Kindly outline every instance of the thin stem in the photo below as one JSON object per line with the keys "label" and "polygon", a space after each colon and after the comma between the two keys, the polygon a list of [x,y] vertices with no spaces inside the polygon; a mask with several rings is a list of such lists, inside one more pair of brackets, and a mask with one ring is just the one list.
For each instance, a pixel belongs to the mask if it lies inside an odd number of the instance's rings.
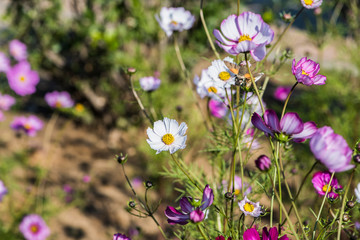
{"label": "thin stem", "polygon": [[298,84],[298,82],[296,82],[291,89],[285,101],[282,112],[280,120],[281,118],[282,120],[283,115],[284,116],[287,105],[291,95],[292,95],[293,92],[295,88]]}
{"label": "thin stem", "polygon": [[193,180],[191,176],[189,174],[181,165],[176,159],[173,154],[170,154],[172,158],[175,163],[179,168],[187,177],[194,186],[198,188],[197,189],[201,192],[203,192],[203,188],[202,190],[195,181],[196,180]]}
{"label": "thin stem", "polygon": [[[271,204],[270,219],[270,227],[273,227],[273,213],[274,207],[273,209],[274,201],[274,188],[272,192]],[[276,172],[277,174],[276,168],[274,168],[274,182],[271,184],[275,186]]]}
{"label": "thin stem", "polygon": [[[279,142],[276,142],[276,150],[275,159],[276,167],[278,171],[277,173],[278,175],[278,185],[279,191],[280,201],[282,201],[282,196],[281,179],[281,171],[279,165]],[[282,221],[282,208],[280,204],[279,209],[279,222],[280,224]],[[280,232],[281,232],[281,228],[279,223],[279,231]]]}
{"label": "thin stem", "polygon": [[[317,225],[325,203],[325,201],[327,198],[328,193],[330,189],[330,187],[327,187],[326,193],[325,194],[319,211],[314,227],[312,238],[312,240],[314,240],[316,232]],[[333,179],[335,172],[333,172],[331,176],[330,180],[328,184],[328,186],[331,186],[331,183]]]}
{"label": "thin stem", "polygon": [[237,15],[240,15],[240,0],[237,0]]}
{"label": "thin stem", "polygon": [[205,233],[201,225],[200,224],[196,224],[197,227],[199,231],[205,240],[208,240],[208,238]]}
{"label": "thin stem", "polygon": [[134,88],[133,79],[132,81],[132,77],[133,76],[129,75],[130,82],[132,91],[135,98],[140,108],[148,120],[149,120],[152,126],[154,122],[153,121],[145,109],[141,101],[141,100],[137,94]]}
{"label": "thin stem", "polygon": [[356,168],[354,168],[351,174],[350,178],[346,187],[345,194],[344,193],[342,204],[339,218],[339,222],[337,236],[337,240],[340,240],[343,217],[345,205],[347,194],[349,190],[352,179]]}

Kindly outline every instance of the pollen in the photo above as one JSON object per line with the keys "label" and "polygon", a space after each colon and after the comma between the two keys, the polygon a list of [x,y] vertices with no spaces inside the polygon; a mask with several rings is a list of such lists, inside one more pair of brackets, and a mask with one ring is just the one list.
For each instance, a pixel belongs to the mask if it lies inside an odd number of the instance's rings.
{"label": "pollen", "polygon": [[253,212],[254,208],[255,208],[253,204],[250,203],[246,203],[244,206],[244,210],[248,212]]}
{"label": "pollen", "polygon": [[213,87],[209,87],[208,90],[209,93],[215,93],[216,94],[217,93],[217,89],[216,88],[212,86]]}
{"label": "pollen", "polygon": [[326,184],[326,185],[323,186],[322,191],[325,192],[326,192],[329,187],[329,193],[332,189],[331,186],[330,186]]}
{"label": "pollen", "polygon": [[29,124],[24,124],[24,128],[27,130],[30,130],[31,129],[31,125]]}
{"label": "pollen", "polygon": [[303,69],[302,71],[302,75],[306,75],[309,76],[308,72],[307,74]]}
{"label": "pollen", "polygon": [[240,37],[238,41],[239,42],[246,41],[250,41],[253,39],[251,38],[250,37],[248,34],[245,34],[241,36]]}
{"label": "pollen", "polygon": [[229,80],[231,76],[230,75],[228,72],[224,71],[219,73],[219,78],[224,81],[225,81]]}
{"label": "pollen", "polygon": [[24,76],[21,76],[20,79],[21,82],[24,82],[26,80]]}
{"label": "pollen", "polygon": [[39,231],[39,227],[36,225],[31,225],[30,227],[30,231],[33,233],[37,233]]}
{"label": "pollen", "polygon": [[162,137],[162,141],[167,145],[169,145],[173,143],[175,139],[173,135],[169,133],[167,134],[166,134]]}
{"label": "pollen", "polygon": [[57,108],[61,108],[62,106],[61,102],[57,101],[55,104],[56,109]]}
{"label": "pollen", "polygon": [[312,5],[313,4],[313,0],[304,0],[304,3],[307,5]]}
{"label": "pollen", "polygon": [[171,24],[176,26],[177,24],[178,26],[178,22],[173,20],[172,19]]}

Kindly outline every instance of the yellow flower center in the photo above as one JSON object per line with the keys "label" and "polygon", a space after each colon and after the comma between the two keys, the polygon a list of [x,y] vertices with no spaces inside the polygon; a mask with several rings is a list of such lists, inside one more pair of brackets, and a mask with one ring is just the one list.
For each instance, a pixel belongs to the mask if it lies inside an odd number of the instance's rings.
{"label": "yellow flower center", "polygon": [[25,123],[24,128],[27,130],[31,129],[31,125],[30,124],[26,124]]}
{"label": "yellow flower center", "polygon": [[234,192],[234,195],[239,195],[240,194],[240,190],[238,189],[237,188]]}
{"label": "yellow flower center", "polygon": [[224,81],[226,81],[230,79],[231,75],[227,72],[224,71],[219,73],[219,78]]}
{"label": "yellow flower center", "polygon": [[37,233],[39,231],[39,227],[36,225],[31,225],[30,230],[32,233]]}
{"label": "yellow flower center", "polygon": [[173,135],[168,133],[169,134],[165,134],[162,138],[162,141],[167,145],[169,145],[173,143],[174,141],[175,140]]}
{"label": "yellow flower center", "polygon": [[253,204],[250,203],[246,203],[244,206],[244,210],[248,212],[253,212],[254,208],[255,208]]}
{"label": "yellow flower center", "polygon": [[313,0],[304,0],[304,3],[307,5],[312,5],[313,4]]}
{"label": "yellow flower center", "polygon": [[55,104],[56,109],[57,108],[61,108],[62,106],[61,102],[57,101]]}
{"label": "yellow flower center", "polygon": [[26,80],[24,76],[20,76],[20,81],[23,82]]}
{"label": "yellow flower center", "polygon": [[176,26],[177,24],[178,26],[178,22],[173,20],[172,19],[171,24]]}
{"label": "yellow flower center", "polygon": [[246,41],[250,41],[253,39],[251,38],[250,37],[248,34],[245,34],[241,36],[240,37],[238,41],[239,42]]}
{"label": "yellow flower center", "polygon": [[209,86],[208,91],[210,94],[211,92],[216,94],[217,93],[217,89],[214,87],[210,87]]}
{"label": "yellow flower center", "polygon": [[84,105],[83,105],[79,103],[75,105],[75,110],[78,112],[83,112],[85,108],[84,109]]}
{"label": "yellow flower center", "polygon": [[326,185],[323,186],[322,191],[325,192],[326,192],[329,187],[329,191],[330,193],[332,189],[331,186],[330,186],[326,184]]}
{"label": "yellow flower center", "polygon": [[302,75],[306,75],[309,76],[308,72],[307,74],[303,69],[302,71]]}

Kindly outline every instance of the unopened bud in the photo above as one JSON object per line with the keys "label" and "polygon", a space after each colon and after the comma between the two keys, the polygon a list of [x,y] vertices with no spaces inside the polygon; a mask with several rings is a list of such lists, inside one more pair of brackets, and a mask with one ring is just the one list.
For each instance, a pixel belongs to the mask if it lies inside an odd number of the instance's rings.
{"label": "unopened bud", "polygon": [[315,8],[314,11],[315,16],[316,15],[320,15],[322,13],[322,9],[318,7],[319,8]]}
{"label": "unopened bud", "polygon": [[342,188],[338,188],[334,190],[334,192],[340,195],[343,195],[344,193],[344,189]]}
{"label": "unopened bud", "polygon": [[183,111],[183,107],[179,105],[176,106],[176,111],[180,113],[181,112]]}
{"label": "unopened bud", "polygon": [[134,201],[130,201],[128,204],[129,207],[131,208],[135,208],[136,204]]}
{"label": "unopened bud", "polygon": [[226,192],[224,196],[225,196],[225,198],[229,200],[233,199],[233,194],[230,192]]}
{"label": "unopened bud", "polygon": [[355,206],[355,202],[353,201],[348,201],[346,204],[346,206],[350,209],[351,209]]}
{"label": "unopened bud", "polygon": [[153,184],[152,182],[148,180],[148,182],[147,180],[145,184],[146,188],[150,188],[154,185]]}
{"label": "unopened bud", "polygon": [[136,69],[132,67],[131,67],[127,69],[128,74],[131,75],[135,73],[136,73]]}
{"label": "unopened bud", "polygon": [[343,221],[346,222],[350,220],[350,216],[348,214],[344,214],[343,217]]}
{"label": "unopened bud", "polygon": [[271,164],[271,160],[266,155],[262,155],[258,157],[255,161],[256,167],[261,171],[268,171],[270,168]]}
{"label": "unopened bud", "polygon": [[357,154],[353,156],[354,163],[355,162],[359,164],[360,164],[360,154]]}
{"label": "unopened bud", "polygon": [[126,163],[127,159],[127,155],[124,156],[121,152],[120,155],[116,155],[116,158],[119,164],[123,164]]}
{"label": "unopened bud", "polygon": [[293,15],[292,17],[291,13],[282,12],[281,14],[280,12],[280,16],[284,22],[288,23],[289,21],[290,23],[293,18]]}

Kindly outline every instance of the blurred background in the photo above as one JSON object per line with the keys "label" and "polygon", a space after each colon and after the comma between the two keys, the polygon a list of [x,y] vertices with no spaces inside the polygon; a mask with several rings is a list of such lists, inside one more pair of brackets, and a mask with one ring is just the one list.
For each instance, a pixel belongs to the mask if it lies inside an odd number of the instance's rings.
{"label": "blurred background", "polygon": [[[205,142],[211,137],[203,125],[200,113],[196,110],[190,89],[185,87],[185,80],[177,61],[173,44],[173,37],[167,38],[154,17],[163,6],[184,7],[197,17],[194,26],[189,30],[176,35],[185,63],[191,74],[191,79],[209,66],[214,57],[199,19],[200,1],[120,0],[0,0],[0,50],[6,52],[11,39],[18,39],[27,45],[29,55],[28,59],[33,69],[39,72],[40,78],[36,94],[20,98],[10,89],[5,74],[0,74],[0,91],[16,97],[17,102],[11,111],[5,113],[6,119],[1,123],[0,154],[0,177],[9,186],[9,195],[0,205],[0,239],[20,239],[17,227],[24,214],[35,213],[42,215],[50,227],[52,234],[49,239],[85,239],[89,240],[110,239],[113,233],[120,232],[133,235],[133,239],[160,239],[156,226],[150,219],[139,219],[128,214],[125,208],[132,195],[119,166],[114,158],[115,154],[128,154],[127,174],[136,187],[140,195],[144,193],[143,181],[152,180],[155,186],[150,197],[155,202],[162,201],[156,216],[165,229],[170,228],[163,213],[167,204],[172,204],[178,195],[172,179],[162,177],[161,173],[167,165],[168,155],[164,153],[156,155],[146,143],[146,128],[150,126],[142,114],[132,94],[126,70],[130,66],[138,69],[134,77],[135,87],[146,108],[151,105],[158,116],[164,116],[184,121],[189,125],[187,147],[183,152],[184,159],[195,164],[207,160],[207,154],[199,150],[207,146]],[[271,64],[286,49],[292,56],[271,79],[264,97],[267,107],[281,112],[283,102],[274,98],[273,92],[277,86],[291,86],[295,83],[291,71],[291,61],[306,56],[321,64],[320,74],[327,76],[327,85],[310,87],[298,86],[288,105],[288,111],[297,111],[304,121],[314,121],[320,126],[328,125],[344,137],[352,148],[360,135],[359,119],[360,99],[359,89],[360,57],[360,20],[359,4],[356,0],[325,1],[319,11],[305,10],[269,58],[267,64]],[[271,25],[276,34],[281,32],[286,26],[279,13],[285,12],[294,15],[302,7],[299,0],[241,1],[241,11],[250,10],[261,14],[264,20]],[[231,14],[235,14],[236,0],[216,0],[203,2],[203,10],[209,31],[219,27],[222,20]],[[15,115],[32,113],[40,117],[48,124],[34,139],[17,135],[8,126]],[[53,113],[44,100],[45,93],[53,90],[68,91],[76,103],[83,105],[82,111],[62,111],[55,123],[51,121]],[[138,79],[145,76],[151,76],[158,72],[162,81],[159,89],[150,96],[139,87]],[[307,144],[297,146],[293,159],[308,168],[314,161]],[[296,169],[292,175],[302,174],[301,169]],[[206,100],[200,104],[206,111]],[[223,58],[226,54],[218,49]],[[84,182],[86,176],[91,179]]]}

